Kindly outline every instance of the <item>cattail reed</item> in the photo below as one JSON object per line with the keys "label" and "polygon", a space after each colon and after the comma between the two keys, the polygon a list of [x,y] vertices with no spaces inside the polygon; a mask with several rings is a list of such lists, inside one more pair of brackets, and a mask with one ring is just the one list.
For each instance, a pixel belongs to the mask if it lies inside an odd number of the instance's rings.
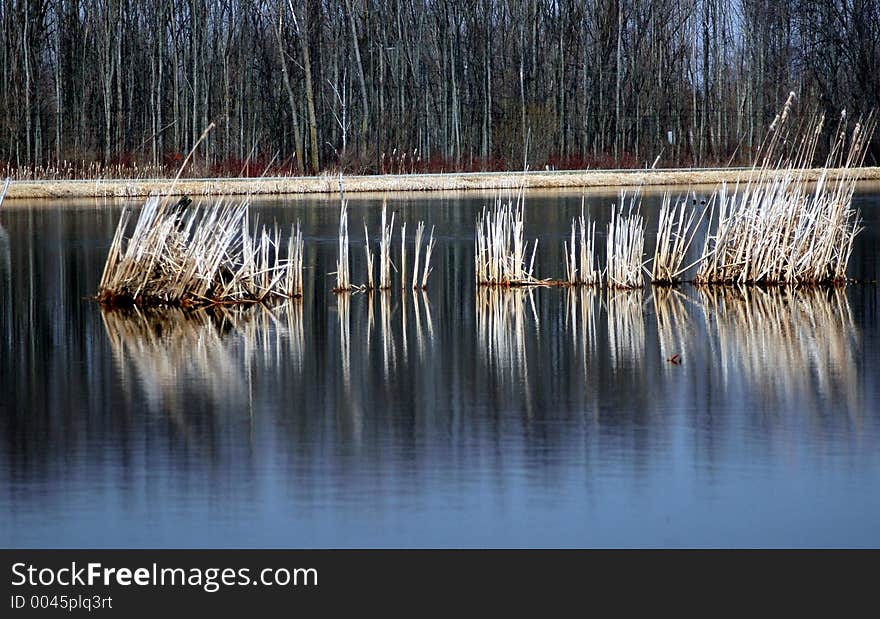
{"label": "cattail reed", "polygon": [[371,252],[369,235],[366,223],[364,223],[365,241],[365,257],[367,272],[367,282],[365,286],[367,290],[374,290],[374,254]]}
{"label": "cattail reed", "polygon": [[[436,242],[434,236],[434,229],[433,225],[425,249],[425,258],[421,282],[421,289],[427,289],[427,281],[430,274],[433,269],[430,265],[432,252]],[[419,225],[424,229],[424,225],[420,220]]]}
{"label": "cattail reed", "polygon": [[601,284],[601,272],[596,268],[595,247],[595,222],[585,218],[582,207],[581,216],[576,220],[572,219],[570,243],[566,241],[564,255],[565,259],[566,279],[567,284],[573,286],[592,286]]}
{"label": "cattail reed", "polygon": [[336,267],[336,276],[337,284],[334,290],[336,292],[342,292],[351,290],[351,284],[349,267],[350,263],[349,256],[349,241],[347,203],[344,199],[341,201],[338,240],[338,247]]}
{"label": "cattail reed", "polygon": [[[375,264],[376,256],[372,250],[368,227],[364,222],[364,251],[367,273],[366,283],[362,285],[352,285],[346,278],[347,290],[356,290],[360,291],[377,289],[388,290],[392,288],[394,264],[392,260],[395,216],[393,212],[389,220],[387,212],[387,203],[383,202],[381,217],[381,226],[378,259],[379,278],[377,288],[375,278]],[[425,241],[425,222],[419,221],[416,228],[412,274],[410,278],[408,269],[406,223],[401,224],[400,239],[400,284],[402,289],[411,288],[417,290],[425,289],[431,272],[431,258],[436,243],[433,227]],[[340,273],[348,273],[347,258],[348,237],[347,228],[347,212],[344,205],[340,220],[340,255],[346,258],[337,262],[337,281],[340,281]],[[338,292],[343,288],[338,287],[334,290]]]}
{"label": "cattail reed", "polygon": [[418,289],[418,277],[419,273],[420,254],[422,242],[422,238],[424,233],[424,223],[420,220],[417,225],[415,238],[414,259],[414,264],[412,280],[412,289]]}
{"label": "cattail reed", "polygon": [[404,222],[401,227],[400,244],[400,274],[401,288],[405,289],[407,280],[406,275],[406,222]]}
{"label": "cattail reed", "polygon": [[[417,223],[414,242],[413,271],[408,285],[407,280],[406,223],[401,228],[400,261],[400,274],[401,286],[404,290],[408,286],[414,290],[421,290],[427,287],[428,278],[433,269],[430,264],[433,250],[435,245],[434,231],[432,227],[429,237],[425,242],[425,225],[422,220]],[[424,245],[424,258],[421,257]],[[390,253],[390,237],[389,239],[389,255]]]}
{"label": "cattail reed", "polygon": [[[860,213],[851,206],[855,183],[852,169],[862,164],[875,123],[871,116],[865,124],[857,123],[848,137],[844,115],[819,179],[811,187],[802,171],[811,165],[824,126],[824,115],[812,119],[798,139],[793,140],[794,155],[784,157],[773,150],[788,142],[779,136],[786,132],[787,107],[774,123],[773,134],[744,188],[729,192],[725,184],[716,194],[716,207],[710,216],[710,231],[706,237],[695,281],[702,284],[841,284],[847,281],[846,271],[855,238],[863,228]],[[827,179],[830,168],[844,169],[833,182]]]}
{"label": "cattail reed", "polygon": [[291,229],[291,234],[288,245],[288,254],[290,262],[290,267],[287,271],[285,288],[289,297],[302,297],[303,293],[303,263],[304,245],[302,232],[299,220]]}
{"label": "cattail reed", "polygon": [[131,237],[123,237],[130,218],[129,211],[123,213],[108,254],[97,297],[104,305],[115,306],[141,305],[146,306],[167,305],[187,308],[216,304],[251,303],[294,296],[288,284],[298,276],[293,273],[296,256],[281,257],[279,228],[257,230],[255,247],[248,229],[248,203],[218,202],[205,208],[192,207],[189,198],[171,201],[153,197],[143,207]]}
{"label": "cattail reed", "polygon": [[505,202],[498,196],[490,210],[484,210],[477,220],[475,248],[475,272],[477,285],[500,286],[516,286],[543,283],[532,276],[537,248],[537,239],[533,244],[530,259],[527,259],[528,245],[524,239],[524,198],[520,192],[515,202],[510,199]]}
{"label": "cattail reed", "polygon": [[685,258],[702,219],[697,220],[695,208],[688,211],[686,200],[678,199],[673,207],[670,194],[666,193],[663,198],[660,210],[656,245],[653,261],[651,277],[654,284],[669,284],[680,283],[682,275],[687,268],[682,268]]}
{"label": "cattail reed", "polygon": [[636,194],[631,200],[626,215],[623,206],[625,195],[621,194],[620,203],[617,208],[612,209],[611,219],[607,226],[606,267],[608,286],[612,288],[637,288],[643,286],[643,267],[642,258],[644,250],[644,222],[640,212],[640,206],[636,205]]}
{"label": "cattail reed", "polygon": [[10,178],[6,177],[2,190],[0,190],[0,206],[2,206],[4,200],[8,190],[10,183]]}
{"label": "cattail reed", "polygon": [[383,200],[381,219],[381,232],[379,262],[380,274],[379,285],[380,289],[386,290],[391,288],[391,278],[392,264],[391,257],[392,241],[394,221],[394,213],[392,213],[390,223],[387,223],[387,203]]}

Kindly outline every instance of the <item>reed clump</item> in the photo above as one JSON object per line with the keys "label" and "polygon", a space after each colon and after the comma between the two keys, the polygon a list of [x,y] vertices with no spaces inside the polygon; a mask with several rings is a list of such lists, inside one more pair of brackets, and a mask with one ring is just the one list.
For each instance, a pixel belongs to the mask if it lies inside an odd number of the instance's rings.
{"label": "reed clump", "polygon": [[524,238],[524,211],[525,205],[523,193],[519,192],[515,199],[511,198],[504,200],[498,195],[490,209],[485,209],[477,219],[476,232],[475,274],[477,285],[507,287],[529,285],[542,283],[533,276],[534,264],[538,243],[535,239],[529,254],[529,245]]}
{"label": "reed clump", "polygon": [[596,248],[596,223],[584,214],[583,203],[581,215],[572,221],[570,239],[564,242],[565,278],[560,280],[539,278],[533,273],[538,244],[537,238],[531,245],[525,240],[524,214],[526,204],[521,190],[515,198],[503,200],[499,195],[489,209],[484,208],[476,223],[475,256],[475,277],[478,286],[518,287],[523,286],[608,286],[614,288],[635,288],[643,285],[644,221],[641,217],[638,194],[633,195],[625,212],[626,193],[620,193],[620,207],[614,210],[607,231],[605,269],[599,269]]}
{"label": "reed clump", "polygon": [[641,215],[637,195],[633,195],[625,211],[625,195],[621,194],[620,202],[616,208],[612,207],[612,215],[607,227],[606,254],[606,268],[607,284],[609,288],[626,289],[643,287],[644,221]]}
{"label": "reed clump", "polygon": [[[812,164],[825,121],[824,114],[811,119],[804,130],[793,138],[787,126],[792,96],[774,124],[760,158],[744,188],[735,187],[731,193],[724,183],[715,196],[715,204],[710,215],[710,231],[706,236],[695,282],[699,284],[793,285],[844,284],[847,280],[847,268],[855,238],[863,230],[860,212],[851,207],[856,178],[854,168],[861,166],[875,125],[873,115],[848,132],[844,113],[834,134],[834,141],[817,181],[812,185],[805,176],[805,169]],[[828,171],[833,168],[839,169],[833,181],[829,179]],[[779,154],[788,144],[792,154]]]}
{"label": "reed clump", "polygon": [[[377,287],[375,277],[376,253],[374,253],[367,223],[364,221],[364,253],[366,269],[366,284],[353,284],[350,279],[348,221],[347,205],[343,199],[340,215],[337,262],[337,283],[333,291],[337,293],[352,291],[390,290],[393,286],[393,272],[398,270],[392,259],[395,216],[393,212],[389,220],[387,212],[387,203],[383,202],[381,217],[378,261],[379,275]],[[415,290],[427,289],[428,279],[433,270],[431,259],[436,242],[433,226],[427,238],[425,233],[426,227],[424,221],[418,221],[416,228],[413,251],[413,268],[410,286]],[[407,240],[406,231],[407,225],[404,221],[400,227],[400,263],[399,276],[401,288],[407,288]]]}
{"label": "reed clump", "polygon": [[566,283],[570,286],[593,286],[601,284],[602,272],[596,267],[595,244],[595,222],[584,216],[583,201],[581,214],[577,220],[572,219],[570,242],[564,242],[564,248]]}
{"label": "reed clump", "polygon": [[[643,261],[645,233],[638,192],[627,203],[623,192],[617,206],[613,205],[605,239],[605,266],[600,270],[595,265],[595,239],[593,226],[583,217],[572,221],[570,239],[563,243],[565,278],[559,281],[538,279],[530,273],[518,279],[508,272],[523,265],[522,208],[495,210],[477,222],[477,282],[485,284],[507,283],[580,286],[602,285],[620,289],[643,287],[646,273],[654,285],[675,285],[685,281],[686,272],[698,267],[691,283],[730,285],[839,285],[847,282],[847,268],[856,236],[863,230],[860,212],[852,208],[853,193],[876,123],[873,114],[848,130],[845,112],[833,134],[831,148],[818,174],[811,167],[823,135],[825,115],[812,116],[792,128],[793,92],[775,119],[744,184],[729,190],[725,182],[697,207],[681,197],[674,201],[666,193],[660,208],[656,242],[650,272]],[[694,263],[684,264],[697,236],[703,239],[702,250]]]}
{"label": "reed clump", "polygon": [[371,249],[369,235],[366,223],[364,223],[365,243],[364,247],[365,251],[365,258],[367,274],[367,282],[363,287],[367,290],[374,290],[374,255]]}
{"label": "reed clump", "polygon": [[[425,241],[425,225],[423,221],[419,221],[416,230],[414,252],[414,266],[412,282],[412,290],[426,289],[428,277],[434,268],[430,266],[431,258],[436,241],[434,237],[434,230],[433,225],[429,237]],[[424,263],[422,267],[420,279],[419,278],[420,256],[423,245],[424,240]]]}
{"label": "reed clump", "polygon": [[166,306],[190,308],[212,305],[266,302],[273,299],[295,298],[302,296],[303,239],[299,225],[295,226],[287,246],[288,256],[282,257],[280,232],[277,226],[250,229],[248,218],[248,202],[219,201],[207,206],[193,206],[190,199],[171,200],[155,196],[148,199],[141,211],[131,236],[125,237],[131,215],[130,209],[123,212],[108,254],[98,292],[98,299],[104,306]]}
{"label": "reed clump", "polygon": [[670,285],[682,282],[682,275],[690,267],[682,266],[704,215],[698,218],[696,209],[688,207],[686,199],[680,198],[673,204],[669,193],[665,193],[661,206],[659,216],[657,237],[652,265],[651,280],[654,285]]}
{"label": "reed clump", "polygon": [[380,278],[379,287],[383,290],[391,289],[392,267],[391,255],[394,224],[394,213],[391,214],[390,223],[387,223],[387,202],[383,201],[381,217],[381,232],[379,261],[380,267]]}

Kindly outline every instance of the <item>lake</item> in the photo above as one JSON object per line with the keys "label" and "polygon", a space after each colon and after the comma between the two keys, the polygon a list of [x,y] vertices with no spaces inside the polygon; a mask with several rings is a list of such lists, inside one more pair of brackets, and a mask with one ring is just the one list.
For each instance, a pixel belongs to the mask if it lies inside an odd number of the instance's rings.
{"label": "lake", "polygon": [[[317,197],[254,199],[250,217],[288,227],[299,218],[305,235],[305,299],[267,309],[196,312],[105,312],[92,300],[124,201],[5,203],[0,213],[0,545],[4,547],[859,547],[880,547],[880,320],[876,284],[855,284],[839,290],[699,289],[689,286],[616,292],[551,288],[506,292],[477,289],[474,283],[474,222],[490,193],[391,195],[387,203],[412,234],[419,218],[435,228],[434,268],[425,293],[398,290],[373,294],[333,295],[338,201]],[[541,276],[563,277],[563,241],[582,206],[580,192],[531,192],[527,198],[526,237],[540,239],[535,269]],[[880,186],[861,185],[855,199],[868,228],[858,238],[850,266],[851,276],[874,281],[880,261]],[[364,281],[363,221],[378,235],[381,196],[350,196],[352,278]],[[616,192],[589,191],[584,202],[602,234]],[[652,252],[660,192],[645,196],[648,255]]]}

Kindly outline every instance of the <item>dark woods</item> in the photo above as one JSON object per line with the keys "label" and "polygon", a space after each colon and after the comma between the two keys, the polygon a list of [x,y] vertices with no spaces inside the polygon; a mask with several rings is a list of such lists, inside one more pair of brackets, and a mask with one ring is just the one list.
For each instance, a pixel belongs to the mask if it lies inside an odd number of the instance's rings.
{"label": "dark woods", "polygon": [[[834,119],[843,108],[853,117],[877,107],[880,85],[880,0],[557,0],[0,0],[0,65],[5,73],[0,81],[0,159],[9,173],[62,176],[94,173],[173,172],[207,125],[218,126],[199,148],[187,174],[252,175],[344,169],[347,173],[521,169],[526,152],[530,168],[707,165],[747,162],[791,90],[796,91],[800,110],[826,112]],[[877,163],[880,151],[876,139],[866,162]]]}

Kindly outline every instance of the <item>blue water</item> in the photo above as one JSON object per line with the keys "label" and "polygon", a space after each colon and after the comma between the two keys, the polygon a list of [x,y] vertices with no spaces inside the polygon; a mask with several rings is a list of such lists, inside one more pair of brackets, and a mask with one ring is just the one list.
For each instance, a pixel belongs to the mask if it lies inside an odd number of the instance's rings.
{"label": "blue water", "polygon": [[[644,290],[609,294],[550,289],[502,294],[475,290],[473,282],[473,221],[490,196],[475,194],[390,196],[397,218],[434,224],[438,239],[427,294],[389,293],[338,298],[332,294],[337,204],[323,198],[260,200],[251,209],[263,221],[302,221],[306,236],[306,291],[302,304],[245,312],[145,315],[104,314],[92,299],[123,202],[6,203],[0,216],[0,547],[705,547],[880,546],[880,328],[875,285],[852,285],[841,291]],[[580,194],[546,192],[529,195],[527,237],[539,237],[538,272],[548,276],[562,276],[561,246],[571,216],[580,212]],[[851,262],[851,275],[872,280],[877,276],[880,193],[868,186],[855,197],[868,223]],[[362,220],[377,230],[380,196],[351,197],[353,277],[363,279]],[[590,192],[586,204],[602,224],[615,195]],[[651,228],[659,197],[650,194],[643,206]],[[680,366],[666,360],[681,354]]]}

